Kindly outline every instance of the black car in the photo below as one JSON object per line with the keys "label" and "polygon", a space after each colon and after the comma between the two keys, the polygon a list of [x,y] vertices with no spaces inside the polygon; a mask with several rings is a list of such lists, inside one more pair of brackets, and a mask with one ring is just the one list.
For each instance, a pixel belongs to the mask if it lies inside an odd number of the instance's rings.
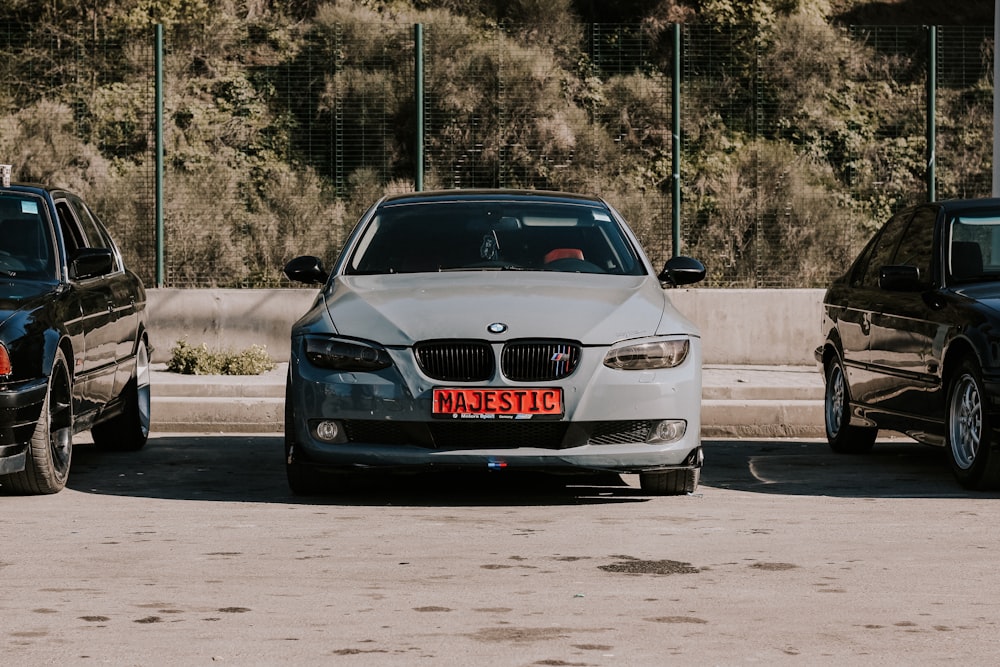
{"label": "black car", "polygon": [[826,342],[815,352],[825,372],[825,419],[827,438],[834,451],[859,453],[872,449],[878,429],[898,430],[922,443],[946,447],[956,479],[967,489],[992,489],[1000,487],[1000,318],[1000,199],[942,201],[912,206],[893,216],[865,247],[846,275],[835,281],[825,294],[822,329]]}
{"label": "black car", "polygon": [[146,443],[150,423],[149,350],[146,328],[146,294],[141,280],[125,267],[119,250],[96,214],[77,196],[64,190],[32,185],[11,185],[7,178],[0,182],[0,492],[38,494],[59,492],[65,485],[69,474],[74,434],[90,429],[95,445],[109,450],[136,450]]}

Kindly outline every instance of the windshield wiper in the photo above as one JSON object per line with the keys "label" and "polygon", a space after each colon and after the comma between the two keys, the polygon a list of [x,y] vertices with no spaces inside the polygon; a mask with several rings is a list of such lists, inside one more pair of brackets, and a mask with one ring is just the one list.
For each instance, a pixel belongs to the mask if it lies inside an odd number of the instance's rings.
{"label": "windshield wiper", "polygon": [[474,271],[522,271],[529,270],[525,267],[514,264],[493,264],[489,265],[470,265],[458,267],[439,268],[439,272]]}

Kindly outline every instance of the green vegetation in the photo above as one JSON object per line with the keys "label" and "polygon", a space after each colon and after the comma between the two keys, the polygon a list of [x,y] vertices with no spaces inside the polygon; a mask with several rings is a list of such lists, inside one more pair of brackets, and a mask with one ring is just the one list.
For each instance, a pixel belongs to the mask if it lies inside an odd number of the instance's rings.
{"label": "green vegetation", "polygon": [[258,375],[271,370],[275,367],[275,363],[263,346],[255,345],[241,351],[220,350],[210,350],[204,342],[199,346],[193,346],[184,341],[179,341],[171,350],[171,356],[167,364],[167,370],[171,372],[193,375]]}
{"label": "green vegetation", "polygon": [[[819,286],[837,272],[889,213],[926,196],[925,122],[926,32],[920,24],[961,21],[985,28],[940,46],[959,74],[938,75],[938,198],[988,195],[991,135],[992,1],[973,0],[943,9],[936,0],[627,0],[610,4],[574,0],[222,0],[112,0],[101,2],[10,0],[0,7],[0,158],[15,165],[17,179],[57,183],[80,191],[102,215],[148,285],[154,264],[152,29],[164,26],[166,279],[169,286],[287,286],[279,270],[293,255],[313,253],[331,262],[358,216],[383,193],[412,189],[415,170],[413,23],[425,25],[425,188],[505,186],[572,190],[602,194],[624,214],[657,264],[669,256],[672,173],[671,24],[682,23],[682,250],[705,261],[712,286]],[[866,22],[909,24],[906,29],[847,29]]]}

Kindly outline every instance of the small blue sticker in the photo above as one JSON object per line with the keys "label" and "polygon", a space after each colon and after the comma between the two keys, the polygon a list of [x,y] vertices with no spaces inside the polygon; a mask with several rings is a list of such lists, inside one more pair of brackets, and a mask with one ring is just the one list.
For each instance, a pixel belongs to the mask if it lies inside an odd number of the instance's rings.
{"label": "small blue sticker", "polygon": [[38,211],[37,202],[33,201],[25,200],[21,200],[21,212],[27,214],[37,215]]}

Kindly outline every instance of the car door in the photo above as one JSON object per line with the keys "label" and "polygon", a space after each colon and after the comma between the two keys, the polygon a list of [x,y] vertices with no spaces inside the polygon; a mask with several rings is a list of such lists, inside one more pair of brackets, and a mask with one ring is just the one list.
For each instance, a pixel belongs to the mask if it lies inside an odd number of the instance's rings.
{"label": "car door", "polygon": [[134,276],[124,270],[124,264],[120,251],[102,223],[83,201],[71,194],[67,199],[81,223],[91,244],[109,250],[113,257],[113,270],[102,278],[105,283],[111,306],[110,326],[114,343],[114,359],[119,368],[113,390],[116,396],[131,377],[131,364],[122,363],[133,355],[136,345],[140,304],[137,303],[138,291],[137,281]]}
{"label": "car door", "polygon": [[917,282],[892,288],[887,280],[878,288],[879,298],[873,301],[870,341],[870,361],[877,389],[869,397],[872,404],[881,410],[899,416],[908,422],[906,430],[914,428],[914,421],[923,418],[936,419],[940,410],[940,349],[944,334],[941,309],[929,296],[939,278],[935,258],[938,254],[937,228],[938,206],[924,205],[916,208],[891,259],[879,268],[880,272],[887,266],[917,268]]}
{"label": "car door", "polygon": [[113,396],[116,367],[115,303],[112,277],[116,267],[94,274],[88,271],[81,272],[77,267],[90,250],[104,248],[103,240],[82,224],[68,194],[56,192],[53,196],[62,233],[67,249],[67,258],[70,268],[69,285],[79,306],[79,319],[77,326],[82,334],[83,348],[74,350],[74,396],[79,417],[84,421],[88,414],[106,404]]}
{"label": "car door", "polygon": [[875,400],[879,392],[879,374],[872,371],[871,354],[872,315],[884,306],[884,295],[879,286],[879,268],[893,257],[912,214],[910,209],[892,217],[875,236],[857,261],[848,278],[848,285],[842,292],[835,315],[843,353],[845,368],[852,398],[855,403],[868,404]]}

